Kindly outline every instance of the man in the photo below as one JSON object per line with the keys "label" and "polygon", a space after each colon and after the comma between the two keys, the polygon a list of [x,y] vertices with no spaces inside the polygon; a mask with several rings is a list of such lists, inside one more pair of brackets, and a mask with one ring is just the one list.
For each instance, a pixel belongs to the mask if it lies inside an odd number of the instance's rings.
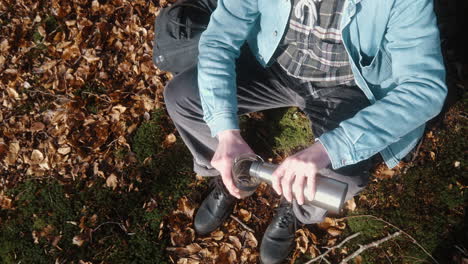
{"label": "man", "polygon": [[[194,170],[201,176],[219,176],[216,187],[202,203],[195,218],[194,227],[199,234],[208,234],[219,226],[229,215],[240,192],[234,185],[231,173],[233,159],[242,153],[254,153],[240,135],[237,115],[273,108],[293,106],[299,107],[310,118],[316,141],[313,145],[285,159],[274,174],[273,189],[284,197],[276,215],[265,232],[260,249],[260,258],[263,263],[280,263],[289,253],[293,244],[297,221],[307,224],[321,222],[327,211],[317,207],[304,205],[303,187],[306,182],[312,187],[305,191],[314,193],[315,175],[319,170],[321,174],[349,183],[348,200],[367,184],[371,157],[379,153],[389,167],[394,167],[417,143],[423,133],[425,123],[440,112],[447,90],[444,82],[445,74],[440,48],[438,30],[431,0],[220,0],[207,28],[200,40],[198,65],[175,76],[165,89],[165,99],[168,110],[182,138],[194,156]],[[246,41],[256,61],[243,56],[237,61],[242,46]]]}

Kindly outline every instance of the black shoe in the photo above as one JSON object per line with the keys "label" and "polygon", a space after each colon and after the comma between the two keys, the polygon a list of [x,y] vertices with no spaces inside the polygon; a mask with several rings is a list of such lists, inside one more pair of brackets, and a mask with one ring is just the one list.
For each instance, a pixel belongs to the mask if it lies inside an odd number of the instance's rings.
{"label": "black shoe", "polygon": [[297,229],[297,221],[292,208],[292,204],[289,203],[283,198],[275,216],[266,230],[261,243],[260,252],[260,259],[262,264],[274,264],[281,263],[289,254],[293,249],[295,238],[295,233]]}
{"label": "black shoe", "polygon": [[230,195],[219,177],[213,180],[215,187],[202,203],[196,214],[194,222],[194,227],[196,232],[200,235],[205,235],[210,233],[222,224],[231,213],[237,199],[234,196]]}

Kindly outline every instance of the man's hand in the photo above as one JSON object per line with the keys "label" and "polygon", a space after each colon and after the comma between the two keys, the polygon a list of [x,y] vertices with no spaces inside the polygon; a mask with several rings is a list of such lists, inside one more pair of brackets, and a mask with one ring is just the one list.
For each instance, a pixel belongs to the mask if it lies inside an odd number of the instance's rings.
{"label": "man's hand", "polygon": [[240,135],[240,131],[236,130],[226,130],[218,133],[219,144],[211,161],[211,165],[219,171],[221,175],[223,182],[230,194],[235,197],[240,199],[239,189],[235,187],[234,182],[232,176],[232,168],[234,159],[238,156],[245,153],[254,153]]}
{"label": "man's hand", "polygon": [[277,168],[273,174],[273,188],[279,195],[283,194],[287,201],[291,202],[293,198],[293,194],[297,201],[301,206],[304,202],[304,185],[307,180],[308,189],[307,192],[311,192],[311,197],[315,196],[315,181],[316,173],[321,169],[326,167],[330,164],[330,160],[323,145],[319,142],[315,142],[312,146],[297,153],[285,159],[283,163]]}

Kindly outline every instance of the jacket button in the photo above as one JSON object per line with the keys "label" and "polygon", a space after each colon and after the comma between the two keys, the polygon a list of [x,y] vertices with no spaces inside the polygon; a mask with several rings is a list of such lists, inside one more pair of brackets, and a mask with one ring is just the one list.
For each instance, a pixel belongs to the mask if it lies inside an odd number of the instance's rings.
{"label": "jacket button", "polygon": [[274,36],[277,36],[277,31],[276,29],[273,33]]}

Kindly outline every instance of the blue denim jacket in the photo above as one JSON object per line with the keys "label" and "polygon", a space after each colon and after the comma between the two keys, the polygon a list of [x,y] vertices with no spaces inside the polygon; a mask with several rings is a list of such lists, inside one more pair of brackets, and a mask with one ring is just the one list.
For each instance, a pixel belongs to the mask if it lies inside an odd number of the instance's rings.
{"label": "blue denim jacket", "polygon": [[[340,123],[339,127],[321,135],[318,139],[326,149],[334,169],[366,159],[379,152],[389,167],[394,167],[416,145],[424,130],[425,123],[439,113],[446,97],[445,72],[440,47],[440,42],[432,0],[346,0],[343,11],[341,26],[343,42],[348,53],[356,83],[372,104],[358,112],[355,116]],[[235,60],[239,55],[242,44],[246,41],[260,63],[266,67],[271,63],[273,55],[285,31],[291,8],[291,0],[219,0],[217,9],[213,13],[207,29],[202,35],[199,44],[198,81],[205,120],[214,136],[220,131],[238,128],[236,89]]]}

